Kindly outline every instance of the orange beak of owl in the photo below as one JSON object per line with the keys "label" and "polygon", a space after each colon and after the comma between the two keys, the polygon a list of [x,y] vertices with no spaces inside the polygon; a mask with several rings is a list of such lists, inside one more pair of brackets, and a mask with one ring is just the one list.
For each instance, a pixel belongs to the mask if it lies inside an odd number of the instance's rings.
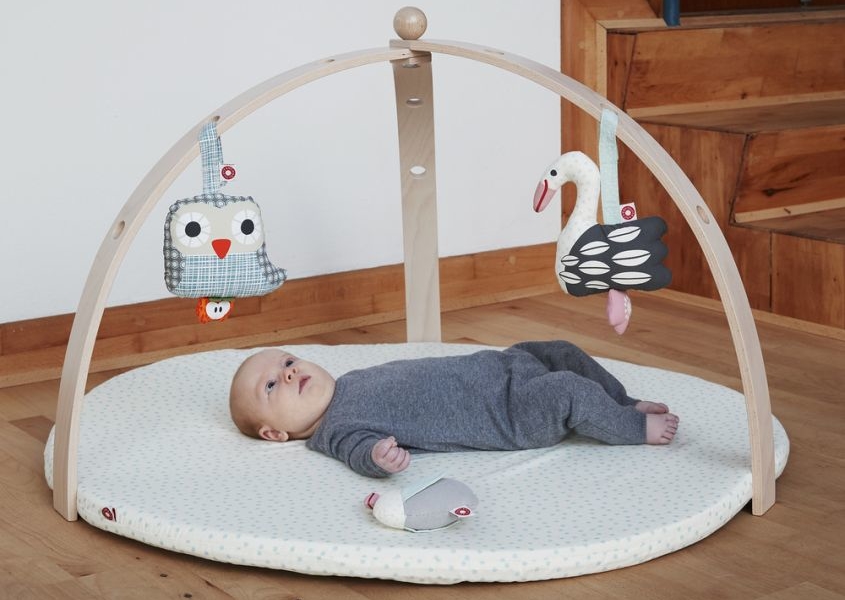
{"label": "orange beak of owl", "polygon": [[212,240],[211,244],[215,252],[220,259],[224,259],[226,256],[231,246],[231,239],[216,239]]}

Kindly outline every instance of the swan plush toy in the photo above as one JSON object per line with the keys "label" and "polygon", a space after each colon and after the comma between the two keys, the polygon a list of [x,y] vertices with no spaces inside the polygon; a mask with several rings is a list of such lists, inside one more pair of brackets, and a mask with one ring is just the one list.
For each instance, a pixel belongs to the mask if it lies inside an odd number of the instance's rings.
{"label": "swan plush toy", "polygon": [[608,318],[617,333],[623,333],[630,318],[630,302],[625,291],[631,289],[652,291],[669,285],[672,273],[661,263],[667,254],[667,248],[660,239],[667,229],[665,221],[659,217],[649,217],[612,225],[598,225],[597,217],[601,180],[598,166],[582,152],[572,151],[564,154],[548,167],[534,194],[533,206],[536,213],[545,210],[555,193],[565,184],[572,181],[577,187],[576,205],[558,238],[555,269],[561,287],[568,295],[581,296],[608,291]]}

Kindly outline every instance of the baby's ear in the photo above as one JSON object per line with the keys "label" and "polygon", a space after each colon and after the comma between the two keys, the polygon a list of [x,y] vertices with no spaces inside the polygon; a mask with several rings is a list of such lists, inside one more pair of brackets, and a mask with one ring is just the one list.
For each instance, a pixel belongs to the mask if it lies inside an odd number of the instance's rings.
{"label": "baby's ear", "polygon": [[287,432],[279,431],[267,425],[262,425],[258,431],[259,436],[263,439],[270,441],[283,442],[289,439]]}

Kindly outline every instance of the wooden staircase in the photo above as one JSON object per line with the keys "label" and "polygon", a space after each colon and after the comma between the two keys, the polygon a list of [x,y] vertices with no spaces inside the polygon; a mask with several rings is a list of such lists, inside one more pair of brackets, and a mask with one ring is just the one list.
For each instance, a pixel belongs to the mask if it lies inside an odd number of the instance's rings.
{"label": "wooden staircase", "polygon": [[[680,27],[667,28],[648,2],[603,2],[601,9],[586,0],[563,1],[563,71],[602,93],[642,124],[667,150],[696,185],[723,230],[737,262],[752,307],[837,328],[845,328],[845,10],[835,10],[682,17]],[[659,214],[669,222],[668,242],[674,289],[713,298],[718,296],[706,262],[686,222],[654,178],[625,147],[620,145],[620,194],[623,201],[636,201],[640,216]],[[571,106],[564,106],[564,150],[581,149],[595,155],[596,122]],[[565,212],[573,200],[565,198]]]}

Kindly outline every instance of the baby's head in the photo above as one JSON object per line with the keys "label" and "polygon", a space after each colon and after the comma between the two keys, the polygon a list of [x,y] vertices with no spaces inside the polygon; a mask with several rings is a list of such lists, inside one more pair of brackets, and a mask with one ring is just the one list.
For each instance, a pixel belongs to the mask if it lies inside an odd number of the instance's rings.
{"label": "baby's head", "polygon": [[333,396],[336,381],[326,370],[312,362],[302,360],[286,352],[276,349],[266,349],[248,357],[238,369],[233,378],[230,393],[230,410],[232,418],[240,431],[249,436],[274,441],[285,441],[289,439],[304,439],[310,437],[319,424]]}

